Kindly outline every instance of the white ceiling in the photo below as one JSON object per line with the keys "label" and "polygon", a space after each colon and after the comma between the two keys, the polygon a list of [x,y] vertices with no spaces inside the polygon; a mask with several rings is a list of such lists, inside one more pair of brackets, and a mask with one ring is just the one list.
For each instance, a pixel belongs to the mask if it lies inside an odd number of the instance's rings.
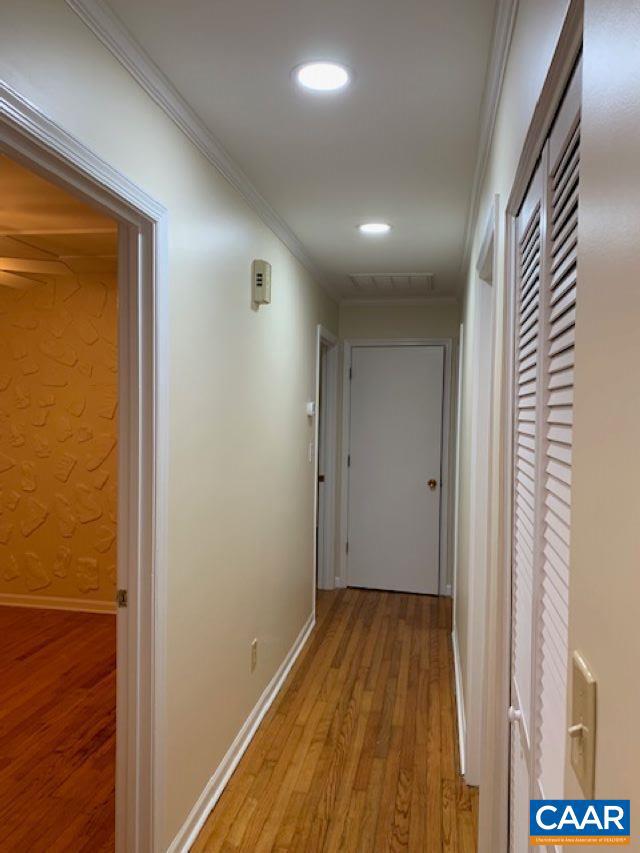
{"label": "white ceiling", "polygon": [[[192,0],[109,0],[112,10],[303,244],[321,269],[334,292],[343,298],[370,298],[378,292],[355,287],[353,276],[364,274],[397,284],[379,290],[381,297],[447,296],[457,292],[478,139],[480,115],[496,0]],[[317,58],[343,62],[355,71],[355,82],[346,92],[319,96],[302,92],[293,85],[289,72],[299,63]],[[371,220],[388,220],[394,228],[387,237],[362,237],[356,224]],[[406,275],[413,276],[411,287],[403,287]],[[423,295],[415,282],[428,282]]]}

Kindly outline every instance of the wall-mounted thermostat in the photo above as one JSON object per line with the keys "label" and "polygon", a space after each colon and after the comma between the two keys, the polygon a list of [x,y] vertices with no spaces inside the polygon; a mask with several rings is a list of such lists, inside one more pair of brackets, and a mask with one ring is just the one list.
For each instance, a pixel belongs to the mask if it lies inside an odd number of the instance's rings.
{"label": "wall-mounted thermostat", "polygon": [[254,260],[252,267],[252,283],[253,301],[257,304],[267,304],[271,302],[271,264],[263,260]]}

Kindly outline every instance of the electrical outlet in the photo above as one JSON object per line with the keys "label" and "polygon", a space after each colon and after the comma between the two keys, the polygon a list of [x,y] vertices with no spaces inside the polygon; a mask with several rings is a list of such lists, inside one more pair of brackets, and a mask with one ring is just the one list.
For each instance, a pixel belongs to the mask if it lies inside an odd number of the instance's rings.
{"label": "electrical outlet", "polygon": [[252,673],[256,668],[257,666],[258,650],[258,641],[256,637],[251,644],[251,669]]}

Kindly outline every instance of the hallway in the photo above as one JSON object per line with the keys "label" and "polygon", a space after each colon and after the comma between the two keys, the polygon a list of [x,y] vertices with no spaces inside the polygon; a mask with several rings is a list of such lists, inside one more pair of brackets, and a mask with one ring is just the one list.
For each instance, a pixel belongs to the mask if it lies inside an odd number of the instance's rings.
{"label": "hallway", "polygon": [[608,0],[325,0],[321,3],[181,0],[7,0],[0,29],[0,708],[0,853],[107,853],[309,853],[514,853],[617,842],[638,853],[640,680],[629,678],[640,662],[640,488],[640,286],[640,4]]}
{"label": "hallway", "polygon": [[264,720],[192,850],[196,853],[224,850],[263,851],[413,851],[471,851],[476,850],[478,791],[465,785],[458,772],[457,739],[450,634],[450,601],[443,598],[348,589],[318,593],[317,625],[288,680]]}

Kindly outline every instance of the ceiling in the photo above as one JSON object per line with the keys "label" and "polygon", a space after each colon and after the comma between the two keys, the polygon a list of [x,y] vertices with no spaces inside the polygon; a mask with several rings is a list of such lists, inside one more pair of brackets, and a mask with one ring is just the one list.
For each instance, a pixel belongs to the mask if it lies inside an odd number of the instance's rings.
{"label": "ceiling", "polygon": [[[331,289],[341,298],[410,298],[454,295],[460,286],[460,269],[479,135],[480,113],[493,27],[495,0],[233,0],[108,0],[111,9],[297,237],[320,268]],[[301,62],[323,58],[344,63],[354,70],[355,80],[346,91],[321,96],[302,92],[291,80],[291,70]],[[365,237],[356,230],[359,222],[382,219],[393,225],[386,237]],[[353,283],[366,281],[384,283],[359,288]]]}
{"label": "ceiling", "polygon": [[0,153],[0,183],[2,190],[0,197],[0,294],[4,289],[23,290],[47,282],[52,276],[56,278],[111,273],[117,270],[117,227],[116,223],[82,201]]}

